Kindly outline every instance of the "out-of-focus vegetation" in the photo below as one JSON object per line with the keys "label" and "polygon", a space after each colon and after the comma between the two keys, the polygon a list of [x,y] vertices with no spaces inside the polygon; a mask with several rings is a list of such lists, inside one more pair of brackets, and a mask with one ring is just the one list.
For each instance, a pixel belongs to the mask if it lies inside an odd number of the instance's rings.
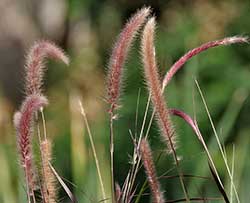
{"label": "out-of-focus vegetation", "polygon": [[[23,98],[23,73],[25,50],[36,40],[45,38],[56,42],[69,54],[71,61],[70,68],[65,68],[61,63],[49,62],[44,88],[50,104],[45,110],[48,133],[54,143],[54,166],[75,194],[80,202],[97,202],[101,197],[93,155],[78,103],[79,98],[83,101],[93,134],[107,192],[109,188],[109,135],[105,102],[105,72],[112,45],[124,23],[131,13],[144,5],[151,5],[157,18],[158,24],[156,43],[156,52],[162,76],[173,63],[188,50],[208,41],[235,35],[249,35],[250,2],[246,0],[239,1],[233,0],[214,1],[210,0],[176,1],[147,1],[47,0],[42,1],[28,0],[1,0],[0,5],[1,16],[0,21],[0,161],[1,165],[0,176],[0,202],[6,203],[25,202],[25,190],[22,176],[18,162],[15,131],[12,122],[12,116]],[[248,157],[250,142],[250,129],[249,125],[250,105],[249,97],[250,85],[250,45],[233,45],[229,47],[214,48],[192,59],[170,84],[166,92],[169,107],[177,107],[195,116],[215,161],[217,167],[230,192],[230,182],[203,104],[193,79],[197,79],[202,89],[219,136],[225,149],[230,166],[233,155],[233,148],[235,148],[234,180],[242,202],[248,202],[250,183],[250,162]],[[122,107],[119,111],[119,118],[115,123],[115,178],[120,185],[124,183],[130,164],[130,157],[134,147],[129,131],[139,133],[143,118],[148,94],[143,80],[141,60],[139,49],[139,40],[137,40],[126,65],[126,83],[122,96]],[[184,174],[208,177],[210,179],[190,178],[185,180],[191,197],[218,197],[219,193],[214,185],[207,164],[207,160],[202,148],[190,128],[179,119],[173,119],[178,136],[178,152],[182,160],[182,167]],[[182,198],[181,188],[177,179],[161,178],[160,182],[168,200]],[[171,160],[164,152],[156,166],[158,175],[177,175]],[[155,160],[165,150],[155,124],[150,133],[150,141],[153,146]],[[138,192],[145,179],[145,172],[141,169],[137,182]],[[69,202],[65,193],[61,190],[59,202]],[[138,121],[136,125],[136,105],[139,92]],[[140,202],[149,201],[148,194]]]}

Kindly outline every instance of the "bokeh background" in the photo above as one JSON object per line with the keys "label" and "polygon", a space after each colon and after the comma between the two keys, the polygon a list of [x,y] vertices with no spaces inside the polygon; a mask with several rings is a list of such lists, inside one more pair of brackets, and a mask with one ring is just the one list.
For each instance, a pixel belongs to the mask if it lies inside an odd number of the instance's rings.
{"label": "bokeh background", "polygon": [[[67,67],[60,63],[49,61],[44,84],[44,92],[51,103],[45,111],[48,133],[53,140],[53,165],[77,197],[80,202],[97,202],[101,200],[100,189],[91,148],[78,103],[80,97],[86,110],[94,138],[105,182],[105,188],[109,192],[109,137],[107,107],[105,103],[105,77],[108,60],[116,37],[129,16],[144,5],[151,6],[157,19],[156,51],[160,72],[163,75],[173,63],[188,50],[208,41],[235,35],[250,35],[250,1],[224,0],[219,1],[205,0],[154,0],[150,1],[136,0],[41,0],[0,0],[0,165],[0,202],[9,203],[26,202],[23,178],[18,162],[15,131],[12,122],[13,113],[20,105],[24,97],[23,83],[25,56],[29,48],[38,39],[48,39],[55,42],[70,56],[71,64]],[[228,47],[214,48],[192,59],[170,84],[165,94],[170,107],[179,108],[196,117],[202,132],[216,163],[221,176],[225,183],[227,191],[230,192],[230,181],[218,149],[213,132],[194,80],[197,79],[203,92],[218,133],[225,148],[230,166],[234,153],[235,159],[234,178],[241,202],[249,202],[250,176],[249,148],[250,144],[250,102],[249,98],[250,82],[250,45],[233,45]],[[140,40],[136,40],[126,65],[125,83],[121,101],[122,107],[119,111],[119,118],[115,123],[115,180],[122,185],[129,170],[133,145],[129,130],[134,134],[140,131],[148,95],[143,77],[139,45]],[[208,177],[208,179],[192,177],[185,179],[191,197],[219,197],[220,195],[213,182],[207,164],[206,155],[189,126],[178,119],[173,119],[178,136],[178,153],[180,157],[184,174]],[[172,176],[177,174],[172,159],[164,153],[165,147],[161,141],[155,123],[150,132],[150,142],[154,152],[155,161],[161,155],[156,167],[158,175]],[[160,181],[167,200],[182,198],[182,192],[178,179],[161,177]],[[136,194],[145,180],[144,170],[139,171]],[[58,185],[59,195],[58,202],[70,202],[66,194]],[[148,194],[145,194],[140,202],[149,202]],[[139,94],[138,118],[136,123],[136,106]],[[213,202],[223,202],[218,200]]]}

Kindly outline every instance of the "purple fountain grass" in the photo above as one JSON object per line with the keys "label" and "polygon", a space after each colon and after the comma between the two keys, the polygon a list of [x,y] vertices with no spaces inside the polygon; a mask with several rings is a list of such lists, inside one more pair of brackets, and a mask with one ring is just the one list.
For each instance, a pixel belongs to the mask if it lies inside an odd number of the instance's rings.
{"label": "purple fountain grass", "polygon": [[141,141],[140,146],[140,152],[147,177],[152,194],[153,202],[154,203],[164,203],[164,199],[163,194],[161,191],[157,176],[156,175],[155,165],[154,165],[152,157],[152,153],[149,145],[146,139],[144,137]]}
{"label": "purple fountain grass", "polygon": [[68,65],[69,64],[69,60],[68,58],[61,49],[54,44],[48,41],[44,40],[36,42],[29,52],[27,58],[27,62],[25,68],[26,74],[25,81],[26,79],[25,87],[26,95],[37,94],[41,94],[41,89],[43,78],[45,66],[44,65],[44,59],[47,57],[52,58],[63,61],[64,63]]}
{"label": "purple fountain grass", "polygon": [[14,124],[16,128],[17,134],[17,142],[20,155],[21,163],[21,165],[24,169],[27,185],[28,191],[29,193],[33,191],[35,186],[34,185],[34,180],[32,155],[31,138],[33,121],[33,117],[36,111],[43,107],[48,103],[47,99],[43,96],[39,95],[31,95],[26,98],[21,107],[20,111],[15,113],[14,118]]}
{"label": "purple fountain grass", "polygon": [[178,70],[181,69],[186,62],[193,57],[206,50],[217,46],[228,45],[238,43],[249,43],[249,39],[248,37],[232,36],[234,37],[229,37],[222,39],[209,42],[205,43],[200,46],[189,51],[184,55],[177,61],[175,62],[166,74],[163,81],[162,86],[163,91],[169,82],[173,77]]}
{"label": "purple fountain grass", "polygon": [[168,152],[172,154],[179,174],[180,180],[181,185],[187,202],[190,202],[185,184],[184,185],[183,175],[179,167],[179,161],[176,152],[176,137],[175,133],[170,117],[169,111],[167,107],[167,103],[165,101],[162,93],[161,84],[158,73],[157,68],[155,56],[154,38],[155,26],[155,19],[156,18],[152,17],[145,26],[143,33],[141,46],[142,52],[142,56],[144,67],[145,76],[148,88],[151,94],[151,98],[154,109],[157,119],[158,125],[161,131],[161,134],[167,145]]}
{"label": "purple fountain grass", "polygon": [[107,80],[107,101],[110,105],[110,107],[109,112],[112,113],[118,106],[118,102],[121,90],[122,83],[123,67],[127,57],[130,46],[131,47],[133,40],[136,35],[138,31],[145,21],[147,17],[150,13],[150,8],[148,7],[140,10],[133,15],[127,23],[124,28],[120,34],[114,47],[111,55],[108,67],[109,69]]}
{"label": "purple fountain grass", "polygon": [[161,85],[155,59],[154,37],[155,23],[155,19],[151,18],[147,23],[144,29],[143,33],[141,49],[142,49],[142,56],[144,67],[145,76],[148,88],[151,94],[151,98],[156,114],[159,127],[162,132],[162,135],[168,146],[168,152],[173,153],[177,160],[175,141],[176,138],[174,130],[169,114],[168,110],[167,105],[161,92]]}
{"label": "purple fountain grass", "polygon": [[110,160],[111,176],[111,180],[112,202],[115,202],[115,196],[114,173],[114,144],[113,121],[115,117],[114,112],[118,107],[118,103],[121,90],[123,70],[123,67],[127,58],[128,52],[136,35],[138,31],[145,21],[147,17],[150,13],[150,7],[146,8],[143,8],[135,13],[127,23],[122,31],[119,36],[116,42],[112,52],[108,66],[109,70],[107,78],[107,97],[106,99],[110,106],[109,108],[110,118]]}
{"label": "purple fountain grass", "polygon": [[[42,109],[48,102],[46,98],[42,96],[42,92],[41,88],[45,69],[44,62],[45,58],[51,58],[63,61],[67,66],[69,63],[69,59],[59,47],[50,42],[45,40],[40,41],[36,42],[29,52],[26,60],[27,60],[25,68],[25,88],[26,98],[21,107],[20,111],[14,115],[14,124],[16,128],[17,134],[17,141],[20,155],[21,163],[22,167],[24,168],[29,202],[31,202],[30,196],[35,203],[35,194],[34,196],[36,174],[33,169],[34,165],[33,160],[31,139],[34,121],[34,117],[39,109]],[[43,197],[45,201],[49,200],[51,202],[54,197],[52,192],[46,196],[47,192],[41,191]],[[46,166],[46,162],[42,164],[42,168],[48,170],[48,163]],[[49,181],[45,180],[47,182],[44,184],[50,183]],[[42,150],[45,147],[40,146]],[[45,154],[41,151],[42,155]],[[43,188],[39,188],[44,190],[44,185]],[[41,140],[40,136],[39,138],[40,142]],[[48,188],[45,190],[48,191]]]}
{"label": "purple fountain grass", "polygon": [[[18,149],[20,154],[21,166],[23,167],[25,174],[26,183],[28,199],[29,203],[37,201],[35,199],[34,191],[38,188],[36,188],[36,180],[37,172],[34,167],[33,155],[32,148],[32,136],[34,119],[34,115],[37,115],[37,111],[43,109],[48,103],[47,99],[42,95],[42,91],[41,89],[43,78],[45,68],[44,63],[45,58],[52,58],[63,61],[67,65],[69,64],[69,60],[62,50],[52,43],[46,40],[42,40],[35,43],[29,52],[27,58],[25,69],[25,89],[26,97],[19,111],[15,113],[14,118],[14,124],[16,128],[17,134],[17,141]],[[55,202],[55,191],[51,185],[52,180],[48,177],[53,173],[50,173],[47,177],[43,177],[42,181],[39,186],[43,198],[45,202]],[[39,134],[39,142],[41,150],[41,153],[44,158],[41,166],[45,173],[42,175],[46,175],[50,171],[48,162],[50,161],[49,147],[50,143],[44,144],[45,141],[41,143],[41,138]],[[45,183],[49,187],[45,189]],[[44,122],[44,129],[46,128]]]}
{"label": "purple fountain grass", "polygon": [[[249,37],[233,36],[233,37],[229,37],[222,39],[209,42],[205,43],[200,46],[189,51],[187,53],[174,63],[166,74],[162,83],[162,91],[163,93],[165,88],[169,83],[170,81],[176,73],[178,71],[179,71],[188,60],[202,52],[214,47],[218,46],[227,45],[238,43],[249,43]],[[210,170],[212,173],[216,183],[225,201],[228,202],[227,194],[226,193],[223,185],[211,156],[207,148],[206,144],[198,127],[196,120],[194,120],[188,115],[182,111],[175,109],[171,109],[170,112],[172,114],[180,117],[183,119],[191,126],[195,133],[205,150],[208,157]]]}

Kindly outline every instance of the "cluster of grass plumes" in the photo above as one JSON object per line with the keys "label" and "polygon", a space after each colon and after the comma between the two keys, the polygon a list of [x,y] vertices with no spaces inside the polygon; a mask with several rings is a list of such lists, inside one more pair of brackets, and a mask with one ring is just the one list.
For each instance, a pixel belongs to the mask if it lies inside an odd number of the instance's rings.
{"label": "cluster of grass plumes", "polygon": [[[127,203],[134,202],[138,203],[145,189],[145,185],[147,181],[151,191],[152,201],[156,203],[168,202],[167,197],[167,190],[161,187],[159,179],[156,174],[157,167],[155,166],[151,149],[148,141],[150,128],[153,120],[155,117],[162,139],[166,146],[164,150],[168,156],[172,156],[178,173],[177,177],[179,178],[184,197],[171,202],[178,202],[182,201],[189,202],[193,200],[202,201],[213,199],[209,197],[190,197],[184,179],[185,174],[183,173],[177,153],[177,147],[176,143],[177,137],[172,120],[173,116],[181,117],[193,130],[205,151],[208,158],[208,166],[215,184],[221,194],[220,199],[229,202],[225,188],[199,129],[197,121],[183,111],[173,108],[169,108],[167,100],[164,96],[165,89],[178,70],[182,68],[187,61],[196,55],[210,48],[223,45],[228,45],[236,43],[248,43],[248,39],[244,37],[230,37],[206,43],[188,52],[182,57],[176,61],[166,74],[162,81],[158,72],[156,52],[154,44],[156,25],[155,17],[150,17],[151,8],[143,8],[135,13],[127,23],[118,37],[113,49],[108,65],[107,84],[107,97],[110,133],[110,151],[111,195],[107,196],[105,189],[94,142],[85,112],[81,104],[81,110],[90,140],[92,150],[95,160],[103,198],[102,202],[112,202]],[[61,49],[47,41],[41,41],[36,43],[31,49],[28,55],[25,71],[26,75],[25,80],[25,98],[20,109],[14,116],[14,123],[17,133],[17,143],[20,156],[20,162],[23,169],[26,183],[28,202],[36,202],[35,191],[40,192],[43,203],[52,203],[57,202],[56,187],[56,178],[65,189],[71,200],[75,203],[75,199],[51,165],[52,155],[52,141],[47,137],[45,120],[43,110],[48,103],[48,101],[42,93],[42,82],[45,69],[44,60],[47,57],[62,60],[66,65],[70,62]],[[150,102],[153,109],[150,122],[147,127],[144,119],[139,138],[134,138],[134,153],[132,159],[132,165],[122,187],[114,181],[114,134],[113,123],[117,116],[120,104],[121,90],[125,64],[129,51],[136,35],[140,35],[141,45],[141,57],[148,94],[148,103],[144,118],[147,117]],[[35,165],[32,144],[33,134],[37,134],[37,138],[40,149],[40,155],[41,163],[40,169]],[[140,188],[139,195],[137,185],[135,182],[138,172],[143,164],[147,180],[144,185]],[[40,116],[42,120],[43,128],[42,131],[38,123]],[[232,183],[236,198],[239,202],[237,191],[233,183]],[[232,182],[232,176],[229,169],[228,173]],[[143,28],[141,34],[138,32]]]}
{"label": "cluster of grass plumes", "polygon": [[[176,109],[168,109],[167,103],[163,94],[166,87],[178,70],[180,70],[187,61],[198,54],[210,48],[223,45],[228,45],[236,43],[247,43],[249,42],[248,38],[239,36],[230,37],[206,43],[188,52],[182,57],[176,61],[166,74],[161,82],[158,72],[156,58],[156,53],[154,45],[155,25],[155,18],[153,17],[148,19],[143,31],[141,38],[141,43],[142,63],[144,67],[145,79],[149,92],[149,97],[152,103],[153,111],[151,119],[147,129],[150,129],[154,117],[155,115],[162,136],[167,145],[166,151],[173,155],[174,160],[184,195],[183,199],[177,200],[189,202],[193,200],[201,201],[209,200],[214,198],[204,198],[202,197],[190,198],[184,180],[184,175],[180,167],[180,161],[177,155],[176,148],[176,134],[171,119],[172,116],[179,116],[191,126],[204,149],[208,157],[208,167],[221,195],[225,202],[229,202],[224,186],[219,176],[212,158],[207,148],[206,144],[198,127],[197,121],[193,119],[183,111]],[[155,168],[152,158],[150,147],[146,140],[148,136],[149,130],[147,131],[144,139],[143,136],[143,131],[145,127],[145,121],[144,119],[139,139],[134,139],[135,148],[132,160],[132,165],[121,189],[119,185],[116,185],[116,196],[118,202],[131,202],[134,197],[138,203],[144,189],[143,186],[139,194],[135,197],[134,182],[140,166],[141,159],[142,159],[147,177],[152,193],[153,202],[164,202],[163,192],[159,189],[161,188],[157,179]],[[128,45],[124,52],[117,52],[117,47],[120,48],[119,44],[121,41],[119,37],[117,44],[111,56],[111,61],[114,61],[116,65],[117,66],[109,65],[108,83],[107,88],[108,96],[107,100],[111,107],[109,112],[113,113],[117,106],[118,100],[121,94],[120,89],[124,72],[122,68],[124,64],[123,60],[120,61],[120,64],[116,64],[119,60],[116,58],[123,59],[126,57],[131,41],[127,41]],[[112,154],[113,152],[113,139],[114,135],[113,128],[113,119],[111,116],[110,123],[110,132],[112,147]],[[234,189],[235,195],[239,203],[238,195],[235,186]],[[232,177],[229,171],[230,178],[232,182]],[[111,154],[111,162],[113,161],[113,157]],[[121,42],[127,44],[126,43],[125,39]],[[114,185],[113,178],[111,183]],[[145,116],[146,117],[147,111],[146,109]],[[114,172],[112,168],[112,176]],[[132,26],[136,25],[130,24]],[[225,159],[224,160],[227,166]]]}
{"label": "cluster of grass plumes", "polygon": [[33,118],[35,113],[36,112],[42,107],[43,107],[47,104],[47,100],[45,97],[38,95],[29,95],[23,103],[21,108],[20,111],[15,113],[14,118],[14,122],[17,132],[17,142],[20,154],[21,161],[21,165],[24,169],[27,187],[27,191],[29,195],[34,195],[33,192],[35,189],[35,184],[34,165],[32,149],[31,145],[32,141],[32,136],[31,138],[32,130],[33,132],[32,127],[34,122]]}
{"label": "cluster of grass plumes", "polygon": [[115,197],[114,192],[115,188],[114,181],[114,162],[113,164],[114,158],[113,156],[114,152],[114,140],[113,125],[113,121],[117,116],[114,111],[118,108],[119,104],[118,104],[121,91],[123,72],[124,72],[123,68],[130,48],[132,44],[134,38],[138,31],[145,21],[150,13],[150,8],[144,8],[140,10],[134,15],[133,15],[125,26],[118,38],[117,42],[116,42],[110,58],[109,67],[108,65],[109,70],[107,80],[107,99],[106,99],[110,106],[109,112],[110,116],[110,159],[111,173],[112,195],[112,200],[115,201]]}
{"label": "cluster of grass plumes", "polygon": [[[41,195],[43,203],[50,203],[57,202],[56,195],[56,190],[54,176],[50,167],[50,162],[52,158],[51,149],[51,142],[46,135],[46,128],[43,109],[48,103],[48,101],[42,93],[42,87],[43,77],[45,69],[44,64],[44,58],[48,57],[58,59],[68,64],[69,60],[62,50],[52,43],[45,41],[36,42],[28,54],[26,67],[25,68],[25,88],[26,96],[19,111],[14,114],[14,124],[16,128],[17,136],[17,144],[20,156],[20,162],[24,172],[26,183],[28,202],[36,203],[35,191],[39,191]],[[41,168],[40,172],[35,164],[32,146],[33,134],[37,134],[37,139],[40,147]],[[39,113],[40,111],[43,123],[43,137],[38,122]],[[35,125],[37,128],[37,133],[35,131]]]}

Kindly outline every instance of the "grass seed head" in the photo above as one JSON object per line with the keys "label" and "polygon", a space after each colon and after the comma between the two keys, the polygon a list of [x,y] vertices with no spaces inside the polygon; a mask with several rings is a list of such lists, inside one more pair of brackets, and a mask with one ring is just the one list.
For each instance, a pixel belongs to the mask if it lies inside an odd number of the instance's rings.
{"label": "grass seed head", "polygon": [[145,79],[149,90],[151,94],[152,103],[156,113],[158,125],[161,131],[161,134],[167,144],[169,154],[170,153],[175,153],[175,147],[176,149],[175,140],[175,133],[170,117],[167,106],[161,91],[161,83],[159,78],[155,56],[154,38],[155,26],[155,19],[153,16],[147,23],[144,29],[142,39],[141,46],[142,58],[144,67]]}
{"label": "grass seed head", "polygon": [[136,35],[138,31],[145,21],[147,17],[150,13],[150,8],[147,7],[142,9],[138,11],[132,16],[123,29],[118,38],[113,49],[110,59],[108,67],[109,69],[107,80],[107,101],[110,105],[110,107],[109,112],[112,113],[118,106],[118,102],[121,90],[123,70],[123,67],[127,58],[128,52],[130,47],[131,47],[133,40]]}
{"label": "grass seed head", "polygon": [[25,80],[25,87],[26,95],[35,94],[41,94],[41,90],[45,68],[44,63],[44,59],[48,57],[49,58],[60,60],[66,64],[68,65],[69,64],[69,60],[62,50],[53,43],[49,42],[50,41],[42,40],[44,41],[39,41],[35,43],[29,52],[26,60],[27,60],[25,68],[26,73]]}

